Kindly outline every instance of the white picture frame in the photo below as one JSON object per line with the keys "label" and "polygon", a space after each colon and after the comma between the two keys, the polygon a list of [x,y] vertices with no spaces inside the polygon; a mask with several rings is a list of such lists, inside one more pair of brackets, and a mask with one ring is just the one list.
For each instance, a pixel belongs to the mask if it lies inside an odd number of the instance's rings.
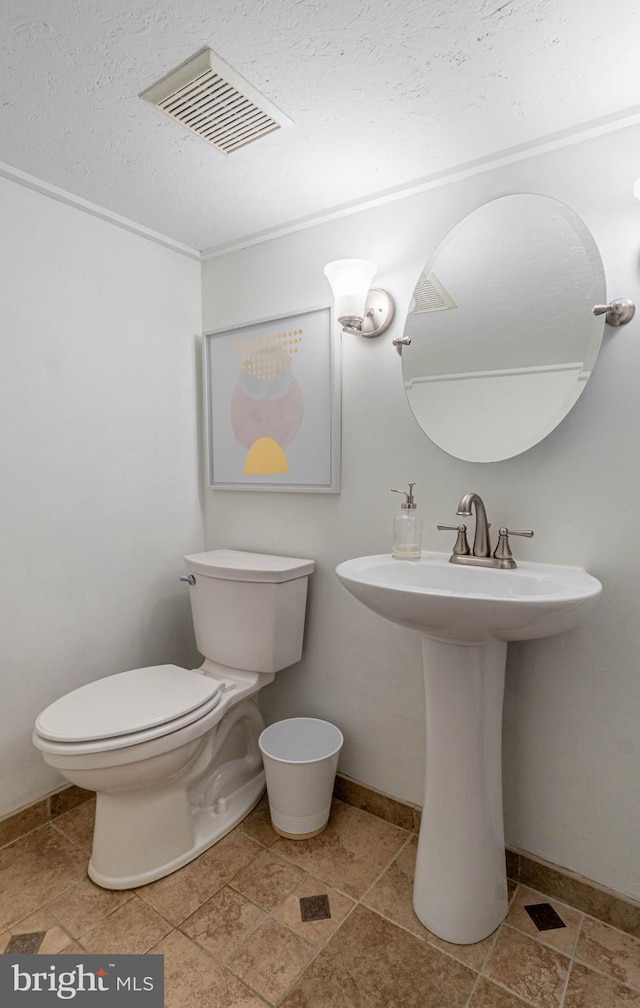
{"label": "white picture frame", "polygon": [[205,333],[203,341],[205,398],[206,461],[209,488],[227,490],[316,493],[338,493],[340,489],[341,425],[339,351],[339,336],[329,307],[323,306]]}

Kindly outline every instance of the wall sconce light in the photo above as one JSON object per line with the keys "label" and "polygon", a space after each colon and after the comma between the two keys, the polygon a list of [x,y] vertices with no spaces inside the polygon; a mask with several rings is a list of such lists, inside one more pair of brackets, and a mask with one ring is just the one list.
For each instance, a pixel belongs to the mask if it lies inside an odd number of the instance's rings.
{"label": "wall sconce light", "polygon": [[395,316],[395,303],[391,295],[379,288],[369,288],[377,269],[375,263],[358,259],[344,259],[328,263],[323,270],[333,291],[336,314],[344,332],[360,335],[370,338],[379,336],[388,330]]}

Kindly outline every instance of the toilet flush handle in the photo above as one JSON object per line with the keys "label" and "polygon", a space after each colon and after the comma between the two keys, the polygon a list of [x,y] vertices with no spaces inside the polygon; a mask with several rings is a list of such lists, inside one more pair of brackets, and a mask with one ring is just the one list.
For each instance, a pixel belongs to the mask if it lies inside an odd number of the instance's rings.
{"label": "toilet flush handle", "polygon": [[185,582],[191,586],[195,585],[196,579],[192,573],[188,575],[180,576],[179,580],[182,582]]}

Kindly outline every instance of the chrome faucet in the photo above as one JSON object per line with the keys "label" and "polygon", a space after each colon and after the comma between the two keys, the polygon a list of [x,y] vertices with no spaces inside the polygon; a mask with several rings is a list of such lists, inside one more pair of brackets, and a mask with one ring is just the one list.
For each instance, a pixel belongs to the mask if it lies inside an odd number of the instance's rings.
{"label": "chrome faucet", "polygon": [[458,533],[452,554],[449,559],[451,563],[475,565],[503,569],[512,569],[517,566],[510,550],[509,534],[530,537],[534,534],[532,530],[510,530],[505,527],[500,527],[497,547],[491,555],[489,530],[490,524],[487,519],[486,510],[481,497],[476,492],[465,494],[460,502],[456,513],[461,516],[471,516],[475,508],[475,529],[473,549],[469,548],[466,525],[437,525],[438,530],[452,530]]}

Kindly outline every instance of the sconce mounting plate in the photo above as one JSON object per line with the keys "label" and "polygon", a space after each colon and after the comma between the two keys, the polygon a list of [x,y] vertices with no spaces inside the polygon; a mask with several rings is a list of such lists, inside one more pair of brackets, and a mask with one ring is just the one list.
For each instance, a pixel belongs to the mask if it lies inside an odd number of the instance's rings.
{"label": "sconce mounting plate", "polygon": [[395,302],[391,295],[379,288],[370,288],[365,303],[365,313],[361,329],[344,329],[347,331],[370,338],[378,337],[386,332],[393,322],[395,315]]}

